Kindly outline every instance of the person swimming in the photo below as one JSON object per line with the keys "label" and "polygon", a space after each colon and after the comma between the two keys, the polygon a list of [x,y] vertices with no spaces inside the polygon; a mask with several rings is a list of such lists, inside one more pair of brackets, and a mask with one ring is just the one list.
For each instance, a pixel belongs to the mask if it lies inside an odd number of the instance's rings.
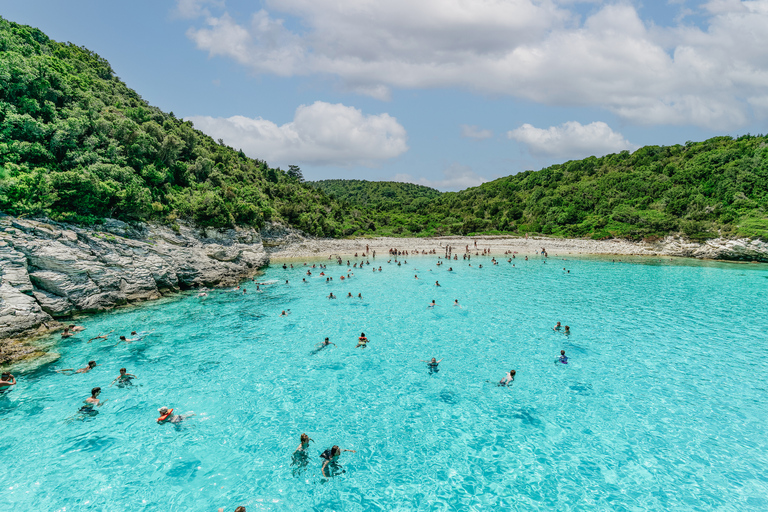
{"label": "person swimming", "polygon": [[571,333],[570,328],[567,324],[564,328],[564,335],[570,335]]}
{"label": "person swimming", "polygon": [[499,383],[498,386],[506,387],[511,386],[515,379],[516,372],[514,369],[509,371],[509,373],[504,376]]}
{"label": "person swimming", "polygon": [[441,285],[440,286],[439,281],[436,281],[435,285],[436,287],[440,287]]}
{"label": "person swimming", "polygon": [[11,387],[16,385],[16,380],[14,376],[8,372],[3,372],[0,378],[0,394],[10,389]]}
{"label": "person swimming", "polygon": [[336,299],[337,297],[331,292],[327,298],[330,299]]}
{"label": "person swimming", "polygon": [[160,416],[157,420],[158,424],[170,423],[177,424],[182,422],[182,421],[195,415],[194,413],[190,413],[185,415],[173,415],[173,408],[162,407],[158,409]]}
{"label": "person swimming", "polygon": [[128,373],[127,372],[126,368],[119,369],[120,375],[111,382],[110,387],[118,381],[118,387],[123,387],[132,385],[132,380],[138,378],[136,375]]}
{"label": "person swimming", "polygon": [[314,442],[314,440],[304,433],[303,432],[300,436],[300,444],[295,451],[296,452],[302,452],[310,447],[309,446],[310,441]]}
{"label": "person swimming", "polygon": [[321,469],[321,472],[324,477],[328,478],[328,475],[326,475],[326,467],[330,464],[334,470],[338,462],[338,460],[342,452],[349,452],[356,453],[356,450],[342,449],[338,445],[334,445],[333,447],[324,451],[320,456],[321,458],[325,459]]}
{"label": "person swimming", "polygon": [[564,364],[568,364],[568,358],[565,354],[565,352],[566,351],[562,350],[560,351],[560,355],[558,359],[559,362]]}
{"label": "person swimming", "polygon": [[557,331],[561,330],[561,322],[558,321],[555,327],[553,327],[554,332],[555,331]]}
{"label": "person swimming", "polygon": [[328,337],[326,337],[324,341],[318,344],[315,349],[312,353],[313,354],[319,353],[320,351],[330,345],[336,346],[334,343],[330,342]]}
{"label": "person swimming", "polygon": [[71,369],[66,369],[56,370],[56,372],[61,373],[67,372],[78,373],[86,373],[97,366],[98,366],[96,362],[92,360],[93,361],[89,361],[87,366],[79,369],[69,368]]}
{"label": "person swimming", "polygon": [[429,308],[432,308],[436,306],[436,301],[433,299],[430,305],[426,306]]}
{"label": "person swimming", "polygon": [[91,396],[85,400],[85,404],[77,411],[85,415],[94,415],[98,412],[94,410],[94,407],[99,407],[108,401],[100,401],[98,397],[101,391],[101,387],[94,387],[91,392]]}
{"label": "person swimming", "polygon": [[421,360],[421,362],[426,362],[429,370],[430,374],[433,374],[439,372],[438,364],[444,359],[438,360],[437,361],[434,357],[430,359],[432,360]]}
{"label": "person swimming", "polygon": [[369,341],[364,332],[359,336],[358,342],[355,348],[366,348]]}
{"label": "person swimming", "polygon": [[459,304],[458,298],[457,300],[456,298],[453,305],[458,307],[462,307]]}

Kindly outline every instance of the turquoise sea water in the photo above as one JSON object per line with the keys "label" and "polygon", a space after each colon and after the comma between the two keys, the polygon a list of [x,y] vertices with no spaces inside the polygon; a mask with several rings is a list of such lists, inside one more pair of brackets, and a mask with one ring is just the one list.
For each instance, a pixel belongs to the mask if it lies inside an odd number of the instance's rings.
{"label": "turquoise sea water", "polygon": [[[247,294],[213,290],[205,299],[191,293],[178,300],[99,315],[83,320],[86,332],[57,344],[60,360],[16,375],[20,384],[0,397],[0,510],[87,511],[232,511],[238,504],[253,510],[768,510],[768,346],[768,268],[764,266],[648,260],[619,263],[604,259],[516,259],[514,267],[499,256],[498,267],[481,257],[435,266],[437,257],[409,257],[401,267],[380,256],[346,282],[338,280],[348,267],[324,261],[335,281],[327,284],[319,269],[270,267],[258,280],[274,282],[256,294],[254,283],[246,283]],[[322,478],[320,452],[334,444],[357,451],[343,454],[335,477]],[[95,385],[108,401],[94,417],[80,418],[76,412]],[[197,414],[179,425],[157,425],[157,409],[164,405]],[[139,377],[130,388],[108,387],[122,365]],[[313,438],[307,461],[291,458],[303,431]],[[91,373],[69,376],[53,373],[56,368],[82,367],[92,358],[100,364]],[[115,346],[116,335],[154,329],[143,341]],[[511,389],[494,385],[512,367],[518,375]],[[550,329],[557,320],[572,327],[569,338]],[[435,375],[421,361],[434,356],[443,360]],[[114,329],[109,341],[86,343],[87,338]],[[371,341],[365,350],[353,348],[362,330]],[[326,335],[336,345],[311,353]],[[554,363],[562,348],[571,359],[567,365]]]}

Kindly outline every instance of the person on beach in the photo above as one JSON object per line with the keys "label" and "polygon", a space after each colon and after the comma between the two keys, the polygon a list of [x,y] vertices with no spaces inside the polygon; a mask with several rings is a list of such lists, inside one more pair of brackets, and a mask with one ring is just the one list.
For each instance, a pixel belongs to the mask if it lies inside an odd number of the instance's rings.
{"label": "person on beach", "polygon": [[132,380],[138,378],[136,375],[128,373],[127,372],[126,368],[121,368],[119,371],[120,373],[118,377],[114,379],[110,385],[110,387],[118,381],[118,387],[123,387],[132,385]]}
{"label": "person on beach", "polygon": [[556,331],[560,331],[561,329],[561,322],[558,321],[555,327],[553,327],[553,330]]}
{"label": "person on beach", "polygon": [[190,413],[185,415],[173,415],[173,409],[164,406],[158,409],[160,416],[157,420],[158,424],[170,423],[177,424],[181,422],[185,419],[189,418],[196,415],[194,413]]}
{"label": "person on beach", "polygon": [[444,359],[438,360],[437,361],[434,357],[430,359],[432,360],[421,360],[421,362],[423,362],[427,363],[427,364],[430,374],[436,373],[439,371],[438,364]]}
{"label": "person on beach", "polygon": [[366,348],[369,341],[364,332],[359,336],[358,342],[355,348]]}
{"label": "person on beach", "polygon": [[75,368],[56,370],[57,373],[73,372],[69,375],[76,373],[87,373],[98,365],[95,361],[89,361],[87,366],[79,369],[73,369]]}
{"label": "person on beach", "polygon": [[565,354],[565,351],[563,350],[560,351],[560,357],[559,355],[558,361],[563,364],[568,364],[568,358]]}
{"label": "person on beach", "polygon": [[13,386],[16,385],[16,380],[14,376],[8,372],[3,372],[0,378],[0,393],[3,393],[8,390]]}
{"label": "person on beach", "polygon": [[328,475],[326,475],[326,468],[329,464],[333,467],[331,468],[336,470],[337,462],[342,452],[349,452],[356,453],[356,450],[342,449],[338,445],[334,445],[333,447],[324,451],[320,456],[321,458],[325,459],[321,469],[321,472],[324,477],[328,478]]}
{"label": "person on beach", "polygon": [[106,400],[102,402],[98,397],[101,391],[101,387],[94,387],[91,392],[91,396],[85,400],[85,404],[79,410],[80,413],[87,415],[93,415],[95,412],[94,407],[99,407],[108,401]]}
{"label": "person on beach", "polygon": [[514,369],[509,371],[509,373],[504,376],[499,383],[498,386],[505,387],[511,386],[511,385],[514,381],[516,373]]}

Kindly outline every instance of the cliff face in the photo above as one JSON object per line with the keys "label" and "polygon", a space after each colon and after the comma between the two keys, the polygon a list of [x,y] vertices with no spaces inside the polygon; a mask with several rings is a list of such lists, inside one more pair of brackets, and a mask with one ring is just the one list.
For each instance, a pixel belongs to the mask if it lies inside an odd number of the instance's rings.
{"label": "cliff face", "polygon": [[[269,262],[259,231],[252,229],[201,229],[183,225],[177,232],[163,226],[151,225],[131,226],[120,221],[110,220],[92,229],[62,224],[41,222],[4,216],[0,218],[0,340],[42,333],[59,325],[55,319],[66,317],[74,313],[102,311],[132,302],[158,298],[164,293],[202,286],[230,285],[254,274],[256,270]],[[0,362],[11,358],[16,344],[0,344]]]}
{"label": "cliff face", "polygon": [[664,255],[705,259],[711,259],[741,261],[751,261],[768,262],[768,243],[755,239],[727,239],[723,238],[711,239],[700,243],[670,236],[658,242],[645,245],[644,250],[638,254]]}

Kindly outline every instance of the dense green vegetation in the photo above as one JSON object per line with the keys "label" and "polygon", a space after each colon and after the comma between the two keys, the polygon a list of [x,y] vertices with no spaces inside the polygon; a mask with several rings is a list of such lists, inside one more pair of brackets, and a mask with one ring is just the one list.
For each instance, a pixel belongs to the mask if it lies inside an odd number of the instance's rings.
{"label": "dense green vegetation", "polygon": [[151,106],[119,80],[105,60],[83,48],[53,41],[36,29],[0,19],[0,210],[10,214],[47,216],[55,220],[91,223],[108,216],[126,220],[151,220],[173,224],[182,217],[206,226],[260,225],[269,220],[283,221],[311,234],[332,237],[369,234],[418,236],[483,233],[541,233],[559,236],[649,238],[680,232],[695,240],[727,235],[768,238],[768,138],[763,136],[719,137],[702,142],[667,147],[649,146],[640,150],[563,163],[536,172],[527,171],[453,194],[411,184],[336,179],[304,184],[300,168],[291,166],[287,172],[273,168],[195,130],[191,124]]}
{"label": "dense green vegetation", "polygon": [[293,167],[289,173],[269,167],[264,161],[253,160],[194,129],[191,124],[151,106],[116,77],[108,62],[85,48],[53,41],[37,29],[0,19],[0,210],[13,215],[45,215],[55,220],[88,223],[108,216],[124,220],[155,220],[174,224],[177,218],[191,219],[202,225],[229,226],[234,224],[260,226],[267,220],[283,220],[309,233],[324,236],[342,236],[375,228],[369,216],[356,209],[346,208],[320,191],[301,184],[301,171]]}
{"label": "dense green vegetation", "polygon": [[342,201],[366,208],[382,211],[401,211],[410,213],[420,211],[434,199],[440,196],[442,192],[429,187],[409,183],[395,182],[375,182],[360,180],[323,180],[314,182],[306,182],[311,186],[322,190],[327,194]]}

